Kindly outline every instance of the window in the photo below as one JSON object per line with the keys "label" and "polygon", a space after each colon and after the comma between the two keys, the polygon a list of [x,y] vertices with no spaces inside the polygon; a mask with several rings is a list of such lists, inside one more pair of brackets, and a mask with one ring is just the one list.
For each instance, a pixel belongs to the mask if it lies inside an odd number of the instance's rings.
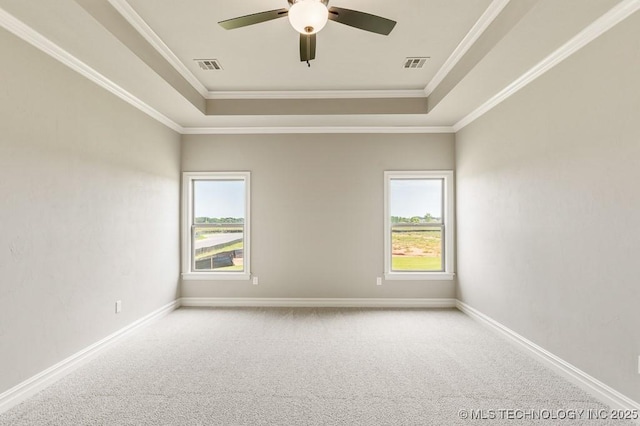
{"label": "window", "polygon": [[183,173],[183,233],[182,238],[183,254],[182,258],[183,262],[182,269],[184,279],[222,279],[226,280],[250,278],[250,253],[249,249],[250,235],[249,205],[250,197],[250,172],[226,172],[192,173]]}
{"label": "window", "polygon": [[385,279],[390,280],[415,279],[420,280],[453,279],[453,249],[454,239],[453,216],[453,173],[449,171],[419,171],[415,172],[385,172]]}

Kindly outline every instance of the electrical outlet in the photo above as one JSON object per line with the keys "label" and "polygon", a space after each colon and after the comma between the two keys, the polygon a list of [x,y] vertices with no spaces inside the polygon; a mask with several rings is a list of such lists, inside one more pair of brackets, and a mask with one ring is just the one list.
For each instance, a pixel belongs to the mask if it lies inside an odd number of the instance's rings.
{"label": "electrical outlet", "polygon": [[252,280],[253,285],[258,285],[259,281],[258,282],[258,277],[256,276],[254,276]]}
{"label": "electrical outlet", "polygon": [[122,302],[121,300],[117,300],[115,304],[115,313],[120,313],[122,309]]}
{"label": "electrical outlet", "polygon": [[377,286],[381,286],[382,284],[382,279],[381,277],[377,277],[376,280],[376,284]]}

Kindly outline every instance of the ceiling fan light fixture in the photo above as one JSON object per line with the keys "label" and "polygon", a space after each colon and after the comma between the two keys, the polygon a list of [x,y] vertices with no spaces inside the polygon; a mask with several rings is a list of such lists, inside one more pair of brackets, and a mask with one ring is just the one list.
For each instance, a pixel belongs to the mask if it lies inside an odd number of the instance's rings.
{"label": "ceiling fan light fixture", "polygon": [[314,34],[321,30],[326,24],[328,20],[328,10],[325,4],[319,0],[299,0],[290,7],[288,13],[289,21],[294,29],[302,34]]}

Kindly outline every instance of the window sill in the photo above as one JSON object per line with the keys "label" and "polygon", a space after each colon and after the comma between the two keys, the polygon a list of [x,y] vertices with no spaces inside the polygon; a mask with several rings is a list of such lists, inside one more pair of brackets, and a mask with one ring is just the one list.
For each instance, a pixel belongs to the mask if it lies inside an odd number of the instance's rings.
{"label": "window sill", "polygon": [[232,273],[210,272],[192,272],[188,273],[182,273],[182,279],[186,281],[218,281],[241,280],[245,280],[247,281],[251,279],[250,273]]}
{"label": "window sill", "polygon": [[449,280],[453,280],[456,274],[452,273],[441,272],[423,273],[399,272],[385,273],[385,280],[388,281],[413,280],[424,280],[428,281],[435,280],[440,280],[444,281]]}

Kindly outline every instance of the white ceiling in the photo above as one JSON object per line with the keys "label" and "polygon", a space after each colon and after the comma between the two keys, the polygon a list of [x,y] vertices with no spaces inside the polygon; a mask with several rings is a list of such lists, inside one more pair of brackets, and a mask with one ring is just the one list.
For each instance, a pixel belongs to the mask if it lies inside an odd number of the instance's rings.
{"label": "white ceiling", "polygon": [[[361,0],[334,0],[330,5],[363,11],[398,21],[390,36],[374,34],[330,21],[317,36],[317,55],[310,68],[299,60],[299,34],[290,26],[287,17],[251,26],[227,31],[216,22],[239,16],[287,7],[287,0],[192,0],[184,1],[126,0],[140,16],[173,52],[209,90],[255,90],[259,91],[314,90],[423,89],[488,6],[492,0],[405,0],[400,2]],[[224,72],[204,72],[192,61],[199,58],[218,58],[224,67]],[[431,57],[422,70],[403,69],[405,57]]]}
{"label": "white ceiling", "polygon": [[[93,79],[157,118],[186,133],[198,131],[309,128],[324,129],[393,128],[402,131],[428,131],[435,126],[454,126],[525,81],[536,68],[545,70],[581,45],[640,8],[640,0],[405,0],[397,2],[365,0],[335,0],[330,5],[373,13],[399,22],[387,38],[330,21],[318,35],[317,54],[309,69],[298,57],[298,36],[285,18],[233,30],[222,30],[217,21],[262,11],[287,7],[287,0],[0,0],[0,24]],[[343,98],[357,98],[366,104],[368,98],[393,98],[397,105],[405,98],[424,98],[425,111],[369,114],[358,110],[309,114],[302,111],[274,113],[288,98],[303,99],[310,104],[329,97],[339,106]],[[223,115],[207,115],[204,105],[213,101],[221,105],[228,99],[271,99],[262,110],[246,115],[236,112]],[[404,57],[425,56],[430,58],[422,70],[403,69]],[[217,58],[225,69],[221,71],[202,71],[193,60]]]}

